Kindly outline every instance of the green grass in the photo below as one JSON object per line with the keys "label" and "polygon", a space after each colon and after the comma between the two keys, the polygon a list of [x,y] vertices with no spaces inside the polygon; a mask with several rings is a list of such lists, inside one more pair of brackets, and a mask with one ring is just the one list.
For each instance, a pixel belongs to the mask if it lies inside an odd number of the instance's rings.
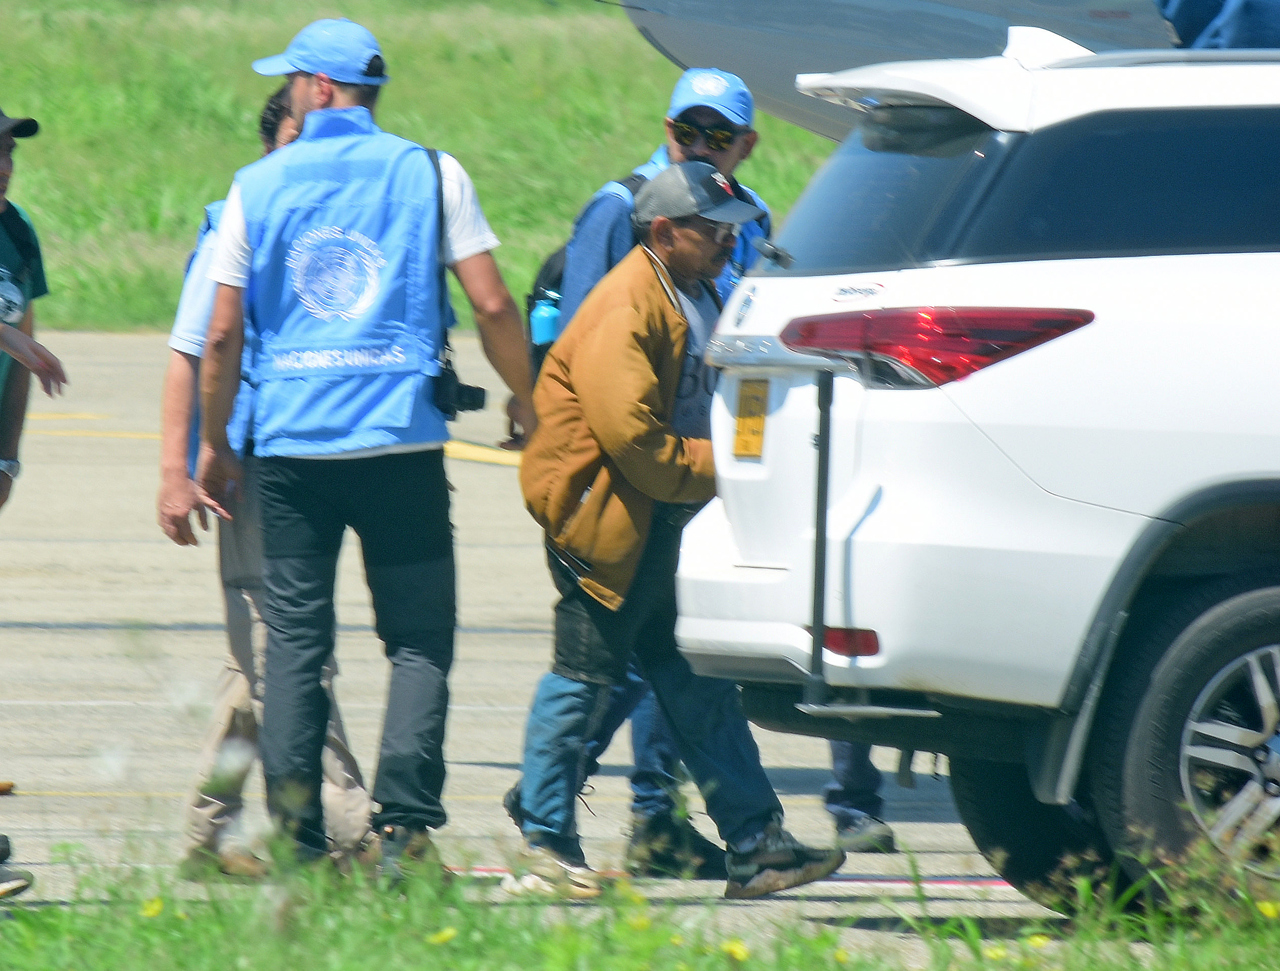
{"label": "green grass", "polygon": [[105,890],[86,884],[85,893],[95,901],[63,907],[13,908],[7,921],[0,909],[0,965],[8,971],[121,971],[128,968],[149,971],[248,971],[431,968],[535,971],[679,969],[705,971],[750,967],[814,971],[882,968],[886,965],[843,952],[834,929],[781,928],[764,943],[745,943],[739,934],[721,931],[706,909],[652,905],[628,885],[615,886],[598,904],[557,906],[542,900],[513,900],[495,906],[486,899],[503,893],[490,882],[459,881],[442,891],[423,877],[410,884],[404,897],[385,893],[359,878],[343,880],[328,870],[261,887],[212,886],[204,900],[192,900],[190,884],[176,894],[151,888],[147,875]]}
{"label": "green grass", "polygon": [[[756,968],[783,971],[893,971],[908,967],[945,971],[1147,971],[1252,971],[1275,967],[1280,949],[1280,905],[1252,900],[1238,892],[1201,896],[1193,909],[1132,917],[1098,900],[1086,900],[1073,922],[1005,918],[933,917],[921,887],[915,901],[852,904],[836,917],[766,922],[735,908],[718,912],[701,903],[651,902],[626,882],[613,886],[598,903],[566,905],[510,899],[489,882],[461,879],[443,890],[423,876],[410,881],[403,897],[384,892],[358,877],[343,879],[327,869],[260,886],[167,886],[149,870],[123,878],[90,872],[81,885],[82,899],[65,906],[0,908],[0,965],[8,971],[274,971],[289,968],[325,971],[422,967],[495,971],[731,971]],[[897,933],[881,938],[875,951],[859,949],[840,929],[861,924]],[[868,908],[897,916],[866,917]]]}
{"label": "green grass", "polygon": [[[543,257],[567,238],[573,217],[596,187],[646,159],[661,137],[660,121],[678,70],[644,42],[619,8],[589,0],[493,0],[487,5],[406,0],[356,0],[342,5],[306,0],[195,0],[185,3],[139,0],[31,0],[0,7],[0,35],[11,53],[4,63],[3,106],[8,113],[34,115],[43,125],[39,137],[21,143],[10,196],[31,211],[44,246],[51,294],[38,305],[39,318],[48,327],[109,329],[168,328],[176,302],[184,263],[205,203],[223,196],[235,170],[257,157],[256,117],[275,81],[252,74],[251,60],[283,49],[297,29],[318,16],[346,15],[365,23],[381,39],[392,78],[377,112],[381,127],[456,155],[475,180],[482,204],[503,245],[496,254],[517,299],[526,291]],[[832,144],[768,116],[760,116],[761,144],[738,173],[780,213],[786,211]]]}

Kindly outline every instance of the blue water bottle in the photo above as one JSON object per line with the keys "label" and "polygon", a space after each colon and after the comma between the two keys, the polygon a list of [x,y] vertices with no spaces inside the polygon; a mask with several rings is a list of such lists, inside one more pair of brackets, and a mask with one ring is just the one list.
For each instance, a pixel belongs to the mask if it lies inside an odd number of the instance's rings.
{"label": "blue water bottle", "polygon": [[545,297],[536,301],[529,315],[530,337],[532,344],[537,345],[551,344],[558,337],[560,312],[559,307],[560,294],[548,290]]}

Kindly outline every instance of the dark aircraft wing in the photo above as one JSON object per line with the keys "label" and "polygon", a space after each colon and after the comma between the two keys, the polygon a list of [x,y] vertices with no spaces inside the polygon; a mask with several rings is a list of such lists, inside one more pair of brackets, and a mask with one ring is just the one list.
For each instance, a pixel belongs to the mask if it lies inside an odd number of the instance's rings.
{"label": "dark aircraft wing", "polygon": [[748,83],[761,109],[830,138],[843,139],[852,124],[850,110],[800,94],[795,87],[796,74],[836,71],[878,62],[998,55],[1004,50],[1010,25],[1045,28],[1095,52],[1139,48],[1173,48],[1178,38],[1153,0],[624,0],[629,17],[653,46],[679,66],[714,66],[737,73]]}

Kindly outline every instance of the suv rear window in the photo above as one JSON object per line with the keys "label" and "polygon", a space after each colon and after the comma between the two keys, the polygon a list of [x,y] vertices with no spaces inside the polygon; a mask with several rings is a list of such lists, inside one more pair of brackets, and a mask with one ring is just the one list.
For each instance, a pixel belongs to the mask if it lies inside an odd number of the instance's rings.
{"label": "suv rear window", "polygon": [[1173,109],[1105,112],[1070,121],[1030,135],[996,133],[954,108],[881,108],[867,114],[808,187],[788,217],[775,242],[795,259],[788,268],[761,260],[757,273],[807,275],[899,269],[941,261],[990,261],[1280,250],[1280,108]]}
{"label": "suv rear window", "polygon": [[951,107],[879,107],[862,115],[852,133],[822,167],[791,210],[775,242],[794,259],[788,268],[761,259],[758,271],[769,275],[808,275],[902,268],[931,259],[936,227],[959,187],[972,181],[975,164],[986,161],[985,146],[998,135],[971,116]]}

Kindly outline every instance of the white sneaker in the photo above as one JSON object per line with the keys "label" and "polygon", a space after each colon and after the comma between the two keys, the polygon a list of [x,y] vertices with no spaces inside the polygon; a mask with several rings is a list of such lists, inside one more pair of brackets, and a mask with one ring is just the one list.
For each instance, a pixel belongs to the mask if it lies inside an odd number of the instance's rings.
{"label": "white sneaker", "polygon": [[602,893],[599,874],[588,866],[571,862],[545,846],[526,844],[517,860],[514,872],[504,878],[501,885],[504,890],[516,896],[538,895],[574,899],[594,899]]}

